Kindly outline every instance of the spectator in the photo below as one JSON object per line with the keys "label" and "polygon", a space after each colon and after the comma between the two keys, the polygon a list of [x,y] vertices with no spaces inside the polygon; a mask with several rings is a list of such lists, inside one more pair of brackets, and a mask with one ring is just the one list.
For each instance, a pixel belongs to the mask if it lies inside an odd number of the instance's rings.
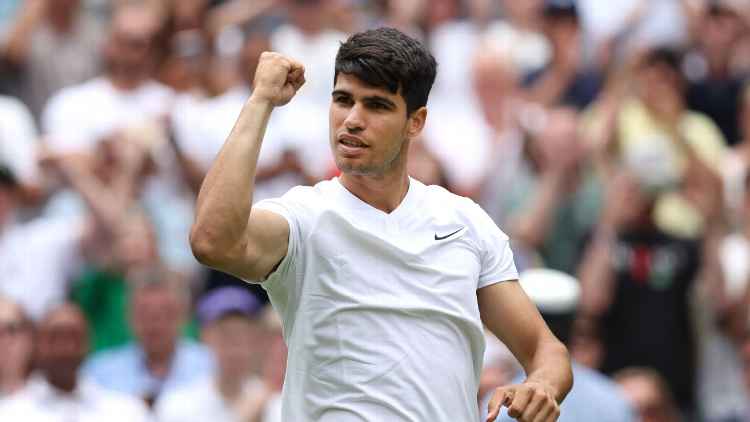
{"label": "spectator", "polygon": [[[635,421],[633,413],[625,397],[619,390],[614,382],[597,371],[573,362],[574,387],[561,405],[559,422],[628,422]],[[580,294],[579,282],[572,277],[556,270],[540,269],[532,269],[522,272],[519,278],[520,283],[531,300],[535,303],[554,334],[565,343],[569,342]],[[504,408],[495,422],[509,422],[513,420]],[[522,380],[519,376],[515,379]],[[487,403],[490,397],[486,397]]]}
{"label": "spectator", "polygon": [[104,390],[79,375],[79,368],[87,352],[88,342],[86,322],[81,312],[75,305],[63,304],[51,311],[40,321],[37,334],[36,365],[39,371],[25,388],[0,405],[0,419],[9,421],[50,422],[75,420],[80,422],[111,421],[145,422],[149,419],[145,407],[141,402],[132,398]]}
{"label": "spectator", "polygon": [[22,389],[26,383],[31,370],[33,346],[32,323],[25,314],[21,306],[8,299],[0,297],[0,350],[4,350],[4,357],[0,362],[0,400],[1,400]]}
{"label": "spectator", "polygon": [[[462,90],[448,90],[450,97],[437,95],[430,104],[431,117],[427,120],[424,132],[425,148],[435,155],[446,172],[446,177],[454,191],[473,198],[477,198],[487,177],[495,174],[492,171],[499,156],[505,159],[509,174],[515,166],[518,133],[515,129],[516,112],[519,105],[518,79],[516,71],[505,52],[483,44],[471,58],[469,85],[466,97],[455,95]],[[501,172],[505,174],[506,165]]]}
{"label": "spectator", "polygon": [[21,69],[22,83],[20,93],[36,118],[38,119],[48,98],[57,91],[68,86],[81,83],[95,75],[99,71],[100,29],[92,18],[83,13],[80,0],[26,0],[23,5],[5,43],[0,44],[0,51],[5,59]]}
{"label": "spectator", "polygon": [[213,362],[207,350],[203,346],[179,338],[180,330],[188,315],[189,307],[189,296],[184,281],[178,278],[169,277],[161,272],[157,272],[144,279],[134,282],[131,290],[130,309],[131,327],[136,340],[124,346],[100,352],[89,358],[83,369],[83,373],[91,377],[104,387],[139,397],[152,406],[162,394],[213,373]]}
{"label": "spectator", "polygon": [[571,108],[556,108],[547,112],[544,125],[525,148],[525,155],[516,173],[506,184],[504,192],[496,195],[500,204],[498,218],[505,227],[509,227],[517,240],[516,248],[520,257],[538,254],[546,267],[573,274],[576,270],[586,238],[599,211],[601,203],[601,186],[597,178],[587,166],[585,144],[579,132],[578,114]]}
{"label": "spectator", "polygon": [[746,84],[740,92],[738,123],[740,134],[740,141],[729,150],[721,164],[721,174],[723,179],[725,199],[731,225],[736,228],[741,228],[746,224],[744,218],[744,205],[746,201],[746,187],[745,183],[750,167],[750,84]]}
{"label": "spectator", "polygon": [[[165,115],[172,95],[167,88],[151,80],[155,37],[159,27],[159,21],[150,8],[135,3],[117,7],[113,15],[110,31],[106,39],[104,50],[105,74],[81,84],[64,89],[52,97],[43,112],[42,123],[46,144],[53,152],[64,153],[77,152],[92,153],[97,143],[116,132],[131,126],[141,126],[146,121]],[[95,107],[97,113],[90,113],[91,107]]]}
{"label": "spectator", "polygon": [[263,327],[261,317],[262,305],[254,296],[243,289],[235,287],[223,287],[210,292],[198,303],[197,311],[201,326],[202,339],[215,355],[217,370],[215,377],[209,377],[166,395],[160,402],[156,411],[160,422],[214,421],[219,422],[241,421],[246,422],[267,422],[280,420],[280,408],[275,408],[272,403],[281,404],[278,400],[281,386],[271,380],[258,378],[259,358],[273,360],[267,345],[271,339]]}
{"label": "spectator", "polygon": [[[695,403],[694,387],[696,358],[694,330],[690,320],[689,293],[694,280],[698,278],[704,283],[716,285],[720,272],[715,259],[701,259],[709,256],[710,250],[702,251],[696,241],[675,237],[664,232],[655,225],[653,211],[657,193],[652,185],[650,192],[644,181],[646,170],[636,171],[637,177],[624,173],[618,174],[607,188],[607,201],[579,270],[582,289],[582,315],[595,321],[601,334],[604,351],[602,368],[607,374],[631,366],[646,366],[654,368],[665,377],[681,407],[692,413]],[[713,242],[706,242],[703,246],[710,247]]]}
{"label": "spectator", "polygon": [[713,0],[702,14],[695,32],[696,50],[686,57],[685,67],[688,81],[687,90],[687,104],[690,109],[703,113],[712,119],[721,130],[724,138],[732,146],[741,141],[738,126],[739,109],[743,82],[747,75],[739,75],[734,73],[731,67],[737,44],[745,30],[742,20],[732,1],[720,0]]}
{"label": "spectator", "polygon": [[652,369],[635,367],[623,369],[615,374],[614,378],[637,413],[640,422],[677,422],[682,420],[673,399],[668,385],[660,374]]}
{"label": "spectator", "polygon": [[69,281],[78,272],[80,256],[79,249],[84,230],[82,222],[76,219],[62,218],[39,218],[26,223],[17,223],[19,196],[17,179],[9,169],[0,165],[0,275],[0,293],[20,304],[32,319],[38,319],[52,307],[62,303],[66,294]]}
{"label": "spectator", "polygon": [[551,46],[551,59],[547,65],[527,75],[525,81],[530,100],[547,106],[552,105],[562,104],[581,109],[585,107],[595,99],[602,83],[601,77],[595,69],[586,66],[582,59],[582,43],[578,9],[574,0],[545,0],[543,28]]}
{"label": "spectator", "polygon": [[[695,176],[718,171],[726,151],[725,142],[719,130],[709,117],[686,108],[684,82],[680,70],[681,54],[673,50],[658,48],[645,53],[634,67],[634,74],[624,77],[623,86],[634,84],[636,95],[622,100],[616,113],[612,136],[622,163],[649,166],[649,171],[642,174],[652,180],[647,182],[664,188],[655,206],[655,220],[660,229],[681,237],[696,237],[700,235],[704,223],[697,206],[689,196],[688,188],[693,188],[696,180]],[[707,176],[699,176],[705,180]]]}

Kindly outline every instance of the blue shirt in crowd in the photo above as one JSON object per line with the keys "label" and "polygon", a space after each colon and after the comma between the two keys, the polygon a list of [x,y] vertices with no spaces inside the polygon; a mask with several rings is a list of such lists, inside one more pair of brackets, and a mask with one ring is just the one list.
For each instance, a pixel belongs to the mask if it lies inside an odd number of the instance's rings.
{"label": "blue shirt in crowd", "polygon": [[92,379],[103,387],[149,400],[152,400],[163,393],[190,383],[214,373],[214,362],[211,354],[203,345],[187,340],[181,340],[177,345],[173,361],[166,377],[162,379],[154,377],[149,371],[146,365],[144,353],[140,345],[133,343],[117,348],[100,352],[91,357],[83,366],[83,374]]}

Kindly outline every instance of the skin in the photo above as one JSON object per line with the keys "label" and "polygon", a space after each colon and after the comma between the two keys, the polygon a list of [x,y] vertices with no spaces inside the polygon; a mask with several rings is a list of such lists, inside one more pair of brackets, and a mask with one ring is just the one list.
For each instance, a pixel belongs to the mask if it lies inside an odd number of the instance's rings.
{"label": "skin", "polygon": [[51,385],[60,390],[68,392],[73,392],[77,385],[77,372],[89,349],[88,329],[86,321],[81,311],[75,304],[65,304],[50,312],[39,324],[37,335],[36,360],[38,367]]}
{"label": "skin", "polygon": [[147,364],[151,372],[157,376],[165,376],[169,368],[176,346],[186,310],[186,306],[177,293],[168,286],[151,286],[138,288],[134,293],[131,306],[132,326],[135,335],[139,340],[145,352]]}
{"label": "skin", "polygon": [[[304,81],[304,69],[300,63],[275,53],[263,53],[255,76],[253,93],[241,113],[235,127],[209,172],[198,197],[196,219],[191,232],[191,245],[197,258],[205,264],[247,279],[259,279],[267,275],[285,255],[288,245],[289,227],[284,218],[271,212],[251,209],[254,179],[264,131],[273,108],[288,103]],[[351,75],[340,74],[335,82],[330,110],[330,142],[336,163],[342,172],[340,179],[343,186],[366,203],[388,214],[398,206],[407,192],[409,180],[406,170],[409,143],[420,134],[427,116],[427,109],[422,107],[407,115],[404,97],[381,88],[369,86]],[[496,415],[502,403],[510,407],[512,416],[523,422],[555,421],[559,412],[558,402],[564,398],[573,383],[567,350],[548,330],[537,310],[515,281],[485,287],[477,292],[479,308],[483,321],[495,335],[506,343],[526,369],[528,378],[524,383],[497,389],[490,406],[490,416]],[[345,144],[353,142],[362,146],[354,147]]]}
{"label": "skin", "polygon": [[33,348],[33,338],[31,325],[24,315],[22,308],[17,304],[6,299],[0,298],[0,350],[3,350],[3,357],[0,361],[0,394],[4,395],[13,393],[24,385],[29,369]]}

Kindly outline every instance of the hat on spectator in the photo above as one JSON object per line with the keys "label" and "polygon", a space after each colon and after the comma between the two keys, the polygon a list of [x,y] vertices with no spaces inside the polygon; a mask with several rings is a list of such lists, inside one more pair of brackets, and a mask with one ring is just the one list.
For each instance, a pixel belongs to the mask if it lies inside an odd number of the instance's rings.
{"label": "hat on spectator", "polygon": [[569,337],[580,299],[581,290],[577,279],[560,271],[544,268],[525,269],[519,276],[519,282],[526,294],[537,307],[552,331],[561,341],[566,342]]}
{"label": "hat on spectator", "polygon": [[205,325],[218,320],[228,315],[240,315],[250,318],[255,318],[260,316],[263,307],[260,301],[252,294],[243,288],[230,286],[218,288],[207,293],[200,301],[197,308],[197,316],[201,325]]}
{"label": "hat on spectator", "polygon": [[552,17],[571,17],[578,18],[578,12],[575,0],[545,0],[543,10],[544,15]]}

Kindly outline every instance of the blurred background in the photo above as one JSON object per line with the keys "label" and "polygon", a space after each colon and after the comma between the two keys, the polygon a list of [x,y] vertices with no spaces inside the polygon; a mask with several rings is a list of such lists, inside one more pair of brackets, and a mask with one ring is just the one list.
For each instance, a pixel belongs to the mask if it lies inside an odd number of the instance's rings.
{"label": "blurred background", "polygon": [[[430,98],[427,126],[410,153],[410,175],[426,183],[438,184],[478,202],[510,237],[524,286],[575,358],[576,388],[563,409],[563,421],[750,421],[750,288],[750,84],[750,0],[0,0],[0,407],[0,421],[278,421],[286,352],[279,322],[261,288],[199,266],[190,252],[188,236],[198,186],[252,90],[253,74],[260,52],[273,49],[305,63],[308,81],[291,104],[273,112],[260,158],[255,200],[277,196],[296,185],[309,184],[337,175],[329,152],[327,115],[336,48],[350,33],[390,25],[424,41],[440,65]],[[478,403],[484,409],[492,388],[523,377],[504,345],[489,337]]]}

